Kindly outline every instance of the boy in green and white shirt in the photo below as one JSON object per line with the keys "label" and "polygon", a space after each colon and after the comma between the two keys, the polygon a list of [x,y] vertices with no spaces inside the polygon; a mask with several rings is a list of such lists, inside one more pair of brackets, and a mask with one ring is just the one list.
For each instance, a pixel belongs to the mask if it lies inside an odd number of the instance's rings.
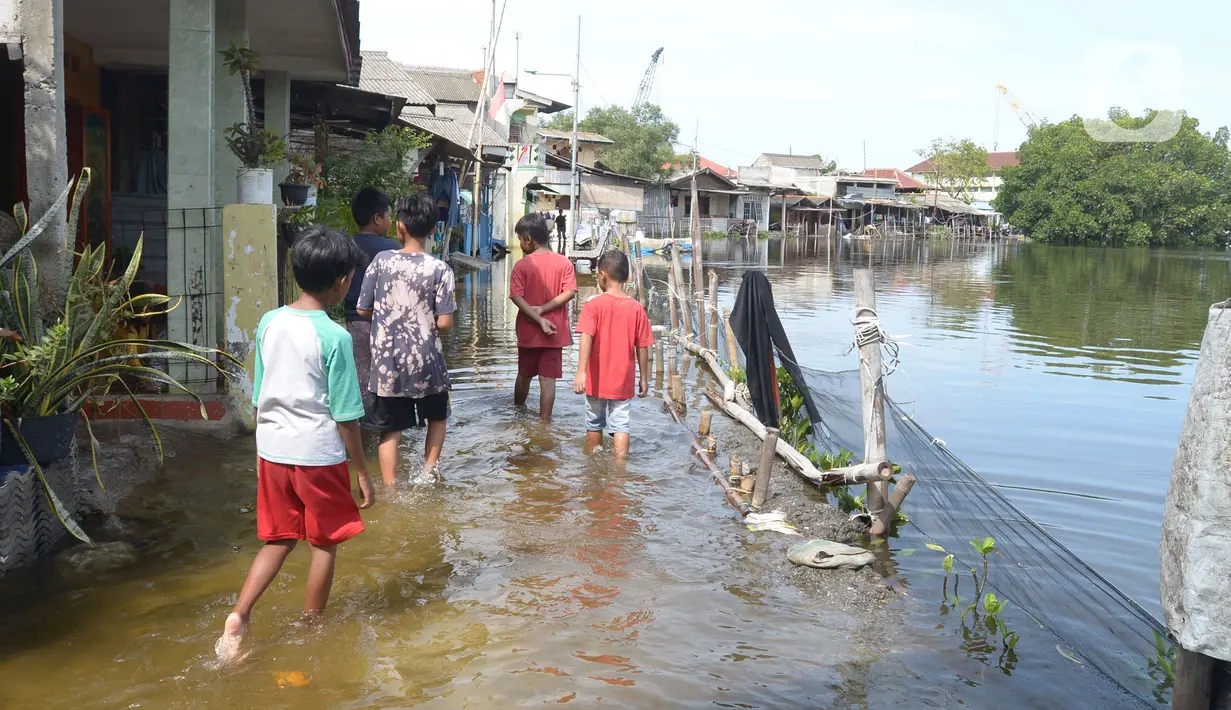
{"label": "boy in green and white shirt", "polygon": [[[241,646],[252,609],[299,540],[308,540],[312,555],[306,592],[305,613],[314,614],[324,611],[332,583],[337,545],[365,529],[358,510],[372,506],[374,498],[360,438],[359,419],[365,414],[349,334],[327,316],[327,310],[343,301],[360,258],[358,247],[347,235],[321,227],[312,227],[299,236],[292,250],[291,260],[295,278],[303,293],[294,303],[265,314],[258,327],[253,381],[258,465],[257,532],[265,544],[256,557],[215,649],[220,662],[235,662],[243,657]],[[362,502],[357,506],[350,488],[348,452],[357,475]]]}

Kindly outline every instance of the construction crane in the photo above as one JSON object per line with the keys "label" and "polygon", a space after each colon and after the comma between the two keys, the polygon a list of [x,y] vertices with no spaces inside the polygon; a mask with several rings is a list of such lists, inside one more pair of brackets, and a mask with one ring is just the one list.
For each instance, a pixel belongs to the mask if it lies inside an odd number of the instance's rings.
{"label": "construction crane", "polygon": [[[996,88],[998,94],[1003,95],[1004,99],[1010,106],[1023,125],[1028,129],[1037,127],[1039,122],[1032,112],[1022,104],[1012,92],[1002,84],[998,84]],[[995,107],[995,117],[993,150],[998,150],[999,124],[1000,102],[998,95]]]}
{"label": "construction crane", "polygon": [[649,64],[637,91],[633,104],[634,109],[647,103],[654,82],[656,71],[663,48],[660,47],[653,53]]}

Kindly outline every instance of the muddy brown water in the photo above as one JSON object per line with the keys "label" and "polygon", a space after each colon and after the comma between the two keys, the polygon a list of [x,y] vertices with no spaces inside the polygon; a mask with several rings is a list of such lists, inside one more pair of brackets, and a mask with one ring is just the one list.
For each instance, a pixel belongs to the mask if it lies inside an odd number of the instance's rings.
{"label": "muddy brown water", "polygon": [[[460,278],[458,326],[446,341],[456,388],[440,486],[410,487],[366,513],[367,532],[341,549],[329,616],[316,627],[298,625],[308,555],[295,553],[253,615],[254,652],[241,666],[221,672],[210,665],[213,642],[256,549],[252,441],[198,442],[179,450],[163,476],[125,509],[127,515],[166,523],[131,566],[108,572],[75,573],[53,563],[0,579],[0,708],[501,708],[514,706],[811,708],[816,707],[1114,707],[1135,705],[1107,679],[1066,659],[1027,629],[1012,668],[965,649],[958,627],[938,612],[940,577],[893,542],[877,553],[895,591],[863,604],[832,600],[826,591],[855,589],[842,573],[801,584],[782,564],[782,536],[745,530],[688,448],[688,434],[663,411],[657,392],[633,405],[633,456],[620,466],[605,453],[583,456],[583,400],[561,388],[553,424],[511,405],[515,360],[507,260],[485,273]],[[406,471],[416,468],[423,435],[417,433],[406,444]]]}

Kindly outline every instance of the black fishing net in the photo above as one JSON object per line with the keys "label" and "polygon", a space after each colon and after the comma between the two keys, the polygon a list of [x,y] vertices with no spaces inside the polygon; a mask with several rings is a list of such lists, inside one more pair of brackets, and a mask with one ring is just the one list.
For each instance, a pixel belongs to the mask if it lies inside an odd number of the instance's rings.
{"label": "black fishing net", "polygon": [[[910,521],[898,534],[906,539],[914,534],[955,554],[955,569],[981,568],[981,559],[969,541],[993,536],[997,553],[988,571],[987,588],[1055,636],[1057,653],[1089,665],[1141,700],[1154,704],[1166,700],[1166,674],[1156,665],[1159,654],[1157,642],[1164,630],[1158,621],[1031,519],[890,399],[885,405],[888,458],[918,479],[905,505]],[[837,453],[842,449],[854,452],[857,461],[864,450],[859,371],[827,372],[802,367],[806,383],[821,413],[822,422],[815,422],[813,442],[821,450]],[[724,361],[731,362],[721,327],[713,347]],[[698,308],[689,309],[695,334]],[[892,389],[892,376],[885,381],[888,391]],[[893,359],[892,344],[885,357]]]}

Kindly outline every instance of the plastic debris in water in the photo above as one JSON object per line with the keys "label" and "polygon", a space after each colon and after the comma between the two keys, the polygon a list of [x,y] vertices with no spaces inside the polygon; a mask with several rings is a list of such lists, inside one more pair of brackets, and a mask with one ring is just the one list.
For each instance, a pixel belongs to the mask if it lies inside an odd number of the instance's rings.
{"label": "plastic debris in water", "polygon": [[1084,665],[1086,664],[1075,655],[1064,648],[1058,643],[1056,647],[1057,652],[1065,658],[1079,665]]}
{"label": "plastic debris in water", "polygon": [[768,513],[753,513],[746,516],[744,520],[749,530],[754,532],[761,531],[774,531],[792,535],[800,535],[795,527],[785,522],[785,513],[778,511]]}
{"label": "plastic debris in water", "polygon": [[274,678],[279,688],[298,687],[304,687],[310,684],[310,678],[304,672],[298,671],[290,671],[288,672],[274,672]]}

